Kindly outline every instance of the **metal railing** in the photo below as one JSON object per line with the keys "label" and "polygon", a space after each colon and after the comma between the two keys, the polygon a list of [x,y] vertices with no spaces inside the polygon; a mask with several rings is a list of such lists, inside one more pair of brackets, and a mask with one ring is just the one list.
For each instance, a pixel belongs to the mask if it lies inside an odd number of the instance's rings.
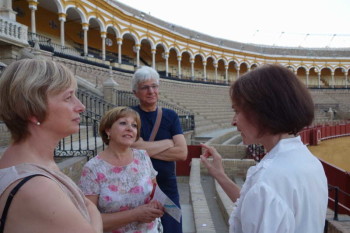
{"label": "metal railing", "polygon": [[96,155],[100,149],[104,150],[104,145],[101,139],[98,134],[99,123],[103,113],[116,106],[107,102],[100,97],[82,89],[78,89],[77,94],[78,99],[86,106],[86,110],[81,114],[81,121],[78,133],[74,134],[62,139],[59,143],[54,153],[55,157],[64,157],[85,156],[89,159]]}
{"label": "metal railing", "polygon": [[79,126],[79,130],[77,134],[73,134],[65,138],[61,139],[61,140],[55,150],[54,155],[56,157],[68,157],[85,156],[89,159],[96,155],[100,148],[104,149],[104,145],[101,140],[98,136],[98,130],[99,120],[95,119],[89,115],[89,111],[81,113],[81,119],[82,121]]}
{"label": "metal railing", "polygon": [[[328,184],[328,190],[331,191],[329,192],[334,191],[334,207],[333,205],[334,211],[333,220],[338,221],[339,221],[338,214],[339,216],[339,204],[340,206],[339,199],[339,194],[341,194],[347,197],[348,200],[350,200],[350,194],[347,193],[342,190],[337,186],[333,186]],[[346,220],[341,220],[344,221]],[[348,221],[350,221],[349,219]]]}
{"label": "metal railing", "polygon": [[101,97],[85,90],[80,88],[77,91],[77,96],[79,100],[83,103],[86,108],[86,111],[90,112],[91,116],[95,118],[96,119],[100,120],[102,115],[107,111],[117,106],[106,101]]}

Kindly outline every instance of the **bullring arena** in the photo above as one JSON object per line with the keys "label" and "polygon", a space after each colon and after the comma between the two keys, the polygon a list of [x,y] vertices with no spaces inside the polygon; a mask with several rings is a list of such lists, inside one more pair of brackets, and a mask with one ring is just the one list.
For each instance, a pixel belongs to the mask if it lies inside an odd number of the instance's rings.
{"label": "bullring arena", "polygon": [[[230,83],[238,79],[243,74],[263,64],[272,63],[280,64],[292,70],[310,90],[315,104],[315,119],[312,125],[301,132],[303,141],[323,163],[329,183],[329,206],[325,232],[350,232],[350,98],[350,81],[348,77],[350,66],[350,47],[342,49],[265,46],[227,40],[203,34],[161,20],[112,0],[92,0],[78,1],[56,0],[37,0],[21,1],[3,0],[0,4],[0,66],[1,70],[13,61],[25,58],[40,59],[49,59],[63,64],[71,69],[78,80],[78,97],[86,107],[86,111],[82,114],[79,134],[64,138],[56,149],[55,155],[61,169],[76,182],[79,178],[81,169],[85,162],[103,148],[102,141],[96,132],[101,117],[105,111],[116,106],[130,106],[138,103],[131,91],[131,77],[137,67],[145,65],[155,68],[161,76],[160,95],[159,105],[175,110],[179,115],[189,149],[188,158],[185,162],[177,162],[177,172],[181,195],[181,202],[183,213],[183,228],[185,233],[202,232],[228,232],[227,220],[232,208],[232,204],[219,185],[210,178],[198,158],[201,153],[199,143],[205,143],[213,146],[223,155],[225,168],[230,177],[239,184],[243,184],[247,169],[258,162],[264,154],[257,145],[249,146],[243,145],[239,134],[231,124],[233,113],[228,93]],[[0,121],[0,155],[10,143],[10,135],[5,125]]]}

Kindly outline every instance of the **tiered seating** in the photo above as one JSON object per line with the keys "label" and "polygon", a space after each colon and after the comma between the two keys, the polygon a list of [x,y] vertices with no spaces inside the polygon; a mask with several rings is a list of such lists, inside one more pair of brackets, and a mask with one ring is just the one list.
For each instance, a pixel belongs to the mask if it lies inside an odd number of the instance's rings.
{"label": "tiered seating", "polygon": [[[195,130],[196,135],[206,132],[229,127],[231,123],[233,114],[232,110],[227,86],[205,85],[186,82],[181,82],[163,79],[162,78],[160,89],[160,99],[177,105],[194,113],[195,117],[195,123],[196,127]],[[116,79],[119,85],[118,90],[131,91],[131,80],[132,74],[118,74]]]}
{"label": "tiered seating", "polygon": [[233,113],[229,96],[227,86],[223,86],[209,85],[186,83],[172,81],[164,82],[163,80],[161,96],[191,111],[195,114],[195,122],[196,126],[195,133],[197,135],[206,132],[229,127],[232,120]]}
{"label": "tiered seating", "polygon": [[313,89],[311,92],[313,99],[315,103],[316,117],[316,122],[319,118],[318,117],[322,115],[322,111],[324,114],[323,119],[324,117],[326,112],[331,108],[336,111],[336,115],[335,119],[337,120],[342,119],[349,119],[348,114],[349,116],[350,110],[350,90],[348,89],[330,89],[322,90]]}

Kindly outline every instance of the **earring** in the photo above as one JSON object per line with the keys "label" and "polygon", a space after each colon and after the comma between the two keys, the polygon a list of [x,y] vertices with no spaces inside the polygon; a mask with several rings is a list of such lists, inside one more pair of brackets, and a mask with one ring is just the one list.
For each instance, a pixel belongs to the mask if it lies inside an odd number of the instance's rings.
{"label": "earring", "polygon": [[111,135],[107,134],[107,139],[110,140],[110,136]]}
{"label": "earring", "polygon": [[41,123],[38,121],[36,123],[37,126],[40,126]]}

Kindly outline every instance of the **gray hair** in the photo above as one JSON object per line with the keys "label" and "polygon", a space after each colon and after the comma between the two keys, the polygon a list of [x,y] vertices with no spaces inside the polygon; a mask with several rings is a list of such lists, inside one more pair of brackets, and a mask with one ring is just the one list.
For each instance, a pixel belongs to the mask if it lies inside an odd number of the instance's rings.
{"label": "gray hair", "polygon": [[158,72],[154,69],[150,67],[146,66],[143,66],[141,67],[135,71],[135,72],[132,79],[132,91],[136,91],[139,83],[150,80],[155,80],[158,85],[159,83],[159,76]]}

